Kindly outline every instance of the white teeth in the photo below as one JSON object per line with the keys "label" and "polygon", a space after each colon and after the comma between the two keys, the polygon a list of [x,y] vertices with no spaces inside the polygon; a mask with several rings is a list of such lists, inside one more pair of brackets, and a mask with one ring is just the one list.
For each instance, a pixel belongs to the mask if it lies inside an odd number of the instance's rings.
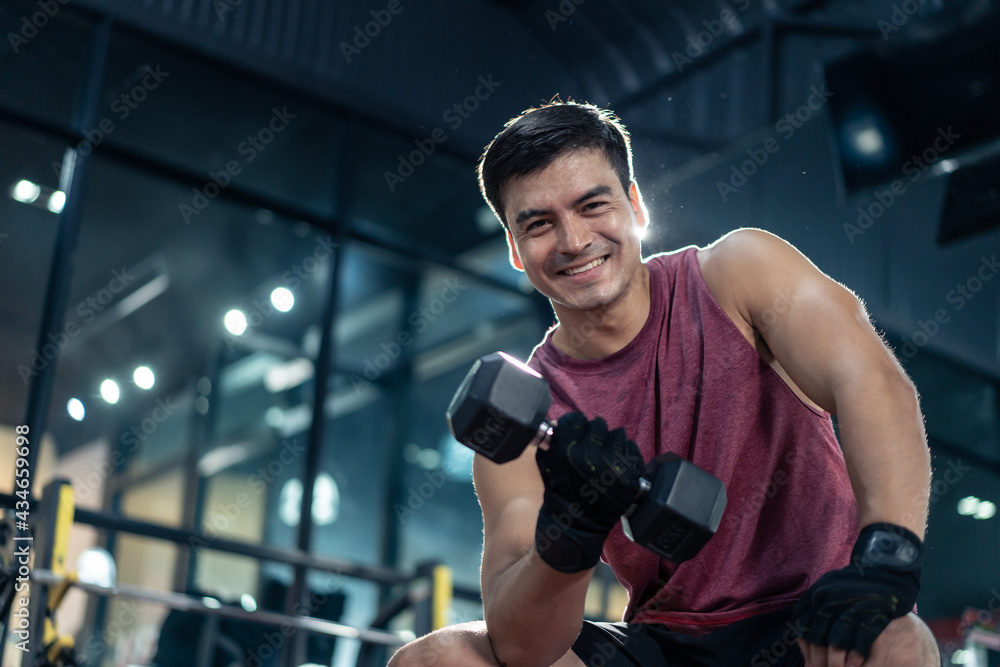
{"label": "white teeth", "polygon": [[606,259],[602,257],[592,261],[588,264],[582,267],[574,269],[567,269],[565,272],[566,275],[570,276],[578,274],[596,267],[603,263]]}

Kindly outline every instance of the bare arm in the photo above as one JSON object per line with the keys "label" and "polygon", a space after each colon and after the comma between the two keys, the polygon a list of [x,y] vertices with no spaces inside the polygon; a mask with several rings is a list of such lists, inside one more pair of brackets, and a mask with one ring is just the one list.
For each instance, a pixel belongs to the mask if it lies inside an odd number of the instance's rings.
{"label": "bare arm", "polygon": [[706,280],[723,291],[724,297],[758,333],[791,380],[814,402],[838,418],[840,438],[859,511],[860,528],[875,522],[888,522],[904,526],[920,536],[924,534],[929,498],[930,462],[916,388],[871,325],[863,305],[854,294],[818,270],[806,257],[778,237],[760,230],[745,229],[730,233],[710,249],[702,264]]}
{"label": "bare arm", "polygon": [[512,667],[552,665],[570,649],[582,625],[585,597],[593,569],[567,575],[557,571],[540,559],[534,546],[535,527],[542,501],[543,485],[535,460],[535,447],[530,447],[516,460],[499,466],[477,455],[474,462],[474,478],[484,520],[484,544],[481,580],[487,629],[496,654],[501,663]]}

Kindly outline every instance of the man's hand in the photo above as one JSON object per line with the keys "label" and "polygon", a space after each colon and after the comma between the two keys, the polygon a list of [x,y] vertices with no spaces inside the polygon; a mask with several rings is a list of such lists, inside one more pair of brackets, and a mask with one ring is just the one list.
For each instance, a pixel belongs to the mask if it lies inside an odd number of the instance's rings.
{"label": "man's hand", "polygon": [[893,620],[877,638],[867,660],[855,651],[848,651],[831,647],[813,645],[800,638],[798,642],[805,660],[805,667],[939,667],[941,663],[940,653],[933,635],[927,626],[912,612],[903,617]]}
{"label": "man's hand", "polygon": [[639,479],[646,465],[635,443],[627,439],[623,428],[609,432],[606,422],[599,417],[589,422],[581,412],[573,412],[559,418],[548,449],[538,449],[536,459],[545,487],[543,502],[536,527],[536,548],[542,559],[556,570],[569,573],[585,570],[596,565],[608,534],[634,500],[639,488]]}
{"label": "man's hand", "polygon": [[801,597],[793,612],[795,621],[807,629],[803,640],[814,647],[830,647],[832,653],[840,648],[838,660],[848,651],[862,658],[868,658],[877,638],[892,620],[904,616],[912,610],[919,590],[923,548],[921,540],[909,530],[892,524],[876,523],[867,526],[862,530],[852,552],[851,564],[845,568],[825,574]]}

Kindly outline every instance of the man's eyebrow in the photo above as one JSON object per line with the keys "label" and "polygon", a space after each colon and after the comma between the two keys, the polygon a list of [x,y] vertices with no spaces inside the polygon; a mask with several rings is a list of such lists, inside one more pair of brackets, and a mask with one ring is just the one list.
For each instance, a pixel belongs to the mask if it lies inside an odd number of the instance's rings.
{"label": "man's eyebrow", "polygon": [[572,204],[576,206],[593,197],[611,195],[613,191],[611,187],[607,185],[599,185],[592,188],[578,198]]}
{"label": "man's eyebrow", "polygon": [[514,224],[520,228],[526,220],[536,216],[545,215],[551,213],[551,211],[546,209],[529,209],[519,212],[516,217]]}
{"label": "man's eyebrow", "polygon": [[[599,185],[592,188],[573,201],[574,207],[593,197],[610,195],[613,191],[611,187],[607,185]],[[527,220],[536,216],[551,214],[551,210],[545,209],[528,209],[518,213],[515,219],[514,224],[519,227]]]}

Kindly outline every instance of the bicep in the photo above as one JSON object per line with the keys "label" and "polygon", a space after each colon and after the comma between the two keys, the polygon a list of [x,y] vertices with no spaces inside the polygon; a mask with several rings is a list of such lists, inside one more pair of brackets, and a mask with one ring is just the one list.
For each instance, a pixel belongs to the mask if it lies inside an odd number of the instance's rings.
{"label": "bicep", "polygon": [[541,506],[544,488],[535,460],[535,447],[528,447],[519,458],[501,465],[496,464],[477,454],[474,460],[473,472],[476,490],[483,513],[484,537],[481,584],[484,597],[488,595],[496,577],[524,556],[526,552],[534,548],[534,536],[538,513]]}

